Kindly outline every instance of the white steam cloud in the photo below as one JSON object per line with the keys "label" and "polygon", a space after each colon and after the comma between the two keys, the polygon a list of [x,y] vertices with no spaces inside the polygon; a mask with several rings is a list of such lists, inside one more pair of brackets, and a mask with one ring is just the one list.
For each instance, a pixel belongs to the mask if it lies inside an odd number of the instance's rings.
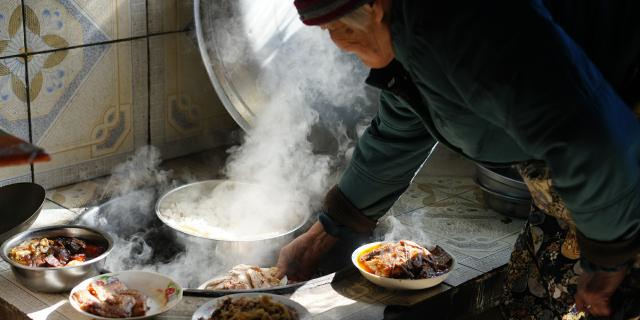
{"label": "white steam cloud", "polygon": [[[207,45],[218,52],[226,75],[234,79],[234,87],[247,102],[262,105],[256,112],[251,128],[244,136],[242,145],[229,150],[229,159],[223,172],[229,180],[239,182],[239,187],[212,191],[210,196],[193,203],[182,203],[175,208],[183,216],[198,217],[199,221],[228,232],[217,235],[217,239],[269,233],[297,225],[318,209],[325,192],[335,182],[339,171],[354,144],[355,135],[369,122],[361,115],[375,111],[374,92],[365,90],[363,82],[366,70],[355,58],[340,52],[320,28],[301,27],[290,0],[264,1],[204,1],[210,6],[201,18],[215,21],[207,32],[215,35],[215,42]],[[169,275],[188,287],[195,287],[206,280],[222,274],[236,264],[252,261],[275,262],[274,251],[284,243],[255,243],[252,248],[233,248],[219,242],[181,234],[161,223],[154,214],[155,203],[159,196],[178,185],[171,173],[159,169],[160,156],[155,148],[148,147],[140,150],[128,161],[115,168],[107,189],[113,200],[84,216],[81,222],[98,227],[114,235],[117,247],[107,259],[105,268],[114,271],[132,269],[151,270]]]}

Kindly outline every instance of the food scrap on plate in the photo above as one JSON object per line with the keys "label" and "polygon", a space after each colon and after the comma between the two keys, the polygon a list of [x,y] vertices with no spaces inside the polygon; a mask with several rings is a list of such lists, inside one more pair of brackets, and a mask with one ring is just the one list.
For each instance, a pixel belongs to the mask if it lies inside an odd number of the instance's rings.
{"label": "food scrap on plate", "polygon": [[96,315],[104,317],[117,318],[126,318],[131,317],[144,316],[149,308],[147,302],[148,296],[137,290],[127,288],[125,284],[116,277],[110,277],[103,280],[95,280],[90,282],[86,289],[73,293],[73,297],[80,306],[83,311]]}

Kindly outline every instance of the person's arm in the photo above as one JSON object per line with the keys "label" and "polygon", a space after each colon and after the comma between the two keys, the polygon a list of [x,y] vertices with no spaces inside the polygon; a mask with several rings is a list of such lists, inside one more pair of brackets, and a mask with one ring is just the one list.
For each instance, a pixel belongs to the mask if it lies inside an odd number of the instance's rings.
{"label": "person's arm", "polygon": [[338,184],[326,195],[324,212],[320,219],[326,230],[339,237],[341,233],[355,232],[364,234],[372,232],[375,225],[375,221],[385,213],[406,189],[417,170],[427,157],[435,142],[421,121],[405,103],[388,92],[382,91],[380,99],[380,109],[370,125],[359,139],[351,161]]}
{"label": "person's arm", "polygon": [[[440,28],[435,24],[417,33],[414,39],[413,56],[430,55],[439,61],[442,69],[472,111],[493,124],[503,127],[522,148],[535,159],[544,160],[551,170],[554,186],[568,207],[579,231],[579,241],[583,257],[598,266],[615,267],[632,260],[640,250],[640,127],[633,114],[579,47],[555,24],[544,8],[531,8],[528,2],[490,1],[458,13],[452,9],[450,16],[444,13],[449,27]],[[426,74],[423,65],[417,61],[409,68],[417,78]]]}

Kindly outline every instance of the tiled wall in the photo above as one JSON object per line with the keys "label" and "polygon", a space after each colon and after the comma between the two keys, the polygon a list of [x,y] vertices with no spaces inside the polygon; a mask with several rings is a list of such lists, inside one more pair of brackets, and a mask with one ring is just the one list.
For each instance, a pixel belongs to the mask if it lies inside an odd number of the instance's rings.
{"label": "tiled wall", "polygon": [[165,159],[175,157],[228,143],[228,134],[237,128],[217,98],[203,67],[193,32],[193,2],[189,0],[0,0],[0,127],[44,148],[52,155],[52,162],[0,170],[0,185],[20,181],[35,181],[49,188],[108,174],[114,165],[126,159],[136,148],[150,143],[159,147]]}

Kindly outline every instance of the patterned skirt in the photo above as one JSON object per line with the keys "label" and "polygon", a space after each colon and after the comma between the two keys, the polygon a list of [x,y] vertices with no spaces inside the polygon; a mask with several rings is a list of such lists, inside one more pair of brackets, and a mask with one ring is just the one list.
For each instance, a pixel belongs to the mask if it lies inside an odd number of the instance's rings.
{"label": "patterned skirt", "polygon": [[[575,234],[575,226],[568,211],[559,196],[553,189],[548,170],[542,163],[533,162],[520,165],[518,169],[532,194],[533,206],[524,229],[517,241],[508,266],[508,271],[501,309],[505,319],[521,320],[526,319],[562,320],[587,319],[593,318],[575,310],[574,299],[579,275],[583,272],[579,262],[580,253]],[[617,320],[640,319],[640,256],[612,299],[614,314],[611,318]]]}

